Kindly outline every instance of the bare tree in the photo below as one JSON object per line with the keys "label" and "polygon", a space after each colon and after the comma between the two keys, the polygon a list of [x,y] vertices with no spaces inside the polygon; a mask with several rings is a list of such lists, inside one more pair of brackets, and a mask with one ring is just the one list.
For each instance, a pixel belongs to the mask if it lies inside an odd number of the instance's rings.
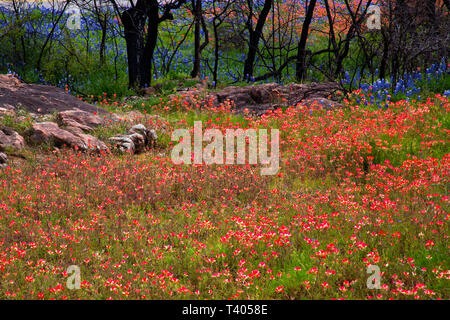
{"label": "bare tree", "polygon": [[[156,0],[137,0],[136,5],[130,0],[131,7],[125,10],[121,10],[116,0],[109,0],[120,15],[124,30],[124,34],[127,47],[129,82],[129,86],[143,88],[150,86],[152,75],[152,61],[157,42],[160,23],[167,20],[173,20],[173,15],[171,11],[179,8],[186,3],[186,0],[179,0],[165,1],[161,4]],[[161,16],[159,13],[160,9],[162,12]]]}
{"label": "bare tree", "polygon": [[289,75],[289,67],[296,59],[296,55],[292,55],[297,49],[297,44],[295,39],[298,17],[296,13],[301,6],[299,2],[287,2],[276,0],[272,9],[272,13],[269,17],[271,24],[266,24],[267,27],[261,38],[262,42],[262,48],[258,50],[258,56],[260,61],[260,65],[264,67],[268,72],[255,77],[255,81],[265,80],[273,77],[280,81],[285,70]]}
{"label": "bare tree", "polygon": [[245,80],[249,81],[253,74],[254,64],[258,48],[259,43],[265,23],[270,11],[273,4],[273,0],[264,0],[263,7],[257,19],[256,27],[253,27],[254,9],[255,5],[253,0],[247,0],[248,6],[248,14],[247,19],[245,24],[248,32],[249,33],[248,50],[246,59],[244,63],[243,75]]}
{"label": "bare tree", "polygon": [[222,24],[233,11],[232,6],[235,0],[226,0],[222,1],[218,0],[212,0],[212,16],[213,14],[212,22],[214,41],[214,53],[213,60],[214,62],[213,67],[211,67],[208,60],[206,60],[206,64],[212,73],[214,86],[216,86],[218,82],[218,71],[220,55],[219,55],[221,43],[221,37],[220,39],[219,29]]}
{"label": "bare tree", "polygon": [[[200,72],[201,62],[201,53],[206,46],[208,45],[209,41],[209,36],[208,29],[205,22],[203,14],[202,5],[202,0],[191,0],[193,16],[194,16],[194,54],[193,69],[191,73],[192,78],[198,77]],[[200,30],[203,30],[204,34],[204,41],[201,45],[201,37]]]}
{"label": "bare tree", "polygon": [[305,61],[306,57],[306,45],[308,37],[309,31],[309,27],[311,23],[316,3],[316,0],[311,0],[307,6],[305,18],[302,26],[302,30],[299,42],[296,66],[296,77],[298,81],[302,81],[306,73],[306,65]]}
{"label": "bare tree", "polygon": [[37,60],[36,67],[39,71],[41,68],[41,63],[44,53],[45,50],[49,42],[52,38],[54,34],[55,30],[59,23],[61,19],[64,15],[68,6],[70,5],[71,0],[66,0],[62,9],[58,14],[56,19],[53,24],[51,29],[47,36],[41,49]]}

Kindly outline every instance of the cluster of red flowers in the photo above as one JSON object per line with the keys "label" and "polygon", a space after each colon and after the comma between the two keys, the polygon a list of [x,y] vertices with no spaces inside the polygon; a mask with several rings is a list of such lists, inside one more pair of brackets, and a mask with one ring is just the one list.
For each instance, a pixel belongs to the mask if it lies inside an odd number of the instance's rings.
{"label": "cluster of red flowers", "polygon": [[[450,162],[448,150],[448,114],[450,103],[445,97],[436,96],[423,103],[400,101],[382,110],[361,107],[348,102],[346,108],[334,110],[311,109],[300,105],[269,113],[260,118],[232,116],[228,111],[229,106],[214,111],[204,106],[190,107],[179,101],[156,110],[167,130],[188,125],[186,120],[196,116],[208,119],[202,126],[224,129],[241,127],[280,128],[281,169],[276,176],[260,176],[254,165],[173,165],[169,154],[157,151],[135,156],[90,155],[67,152],[46,155],[42,160],[2,169],[0,178],[0,298],[63,299],[172,299],[181,298],[204,299],[260,298],[293,299],[313,298],[410,299],[450,298],[445,288],[450,277],[448,257],[448,193]],[[381,289],[368,289],[366,282],[368,265],[377,265],[381,271]],[[69,290],[66,286],[69,265],[78,265],[81,271],[81,289]],[[181,120],[171,120],[171,112],[186,114]]]}

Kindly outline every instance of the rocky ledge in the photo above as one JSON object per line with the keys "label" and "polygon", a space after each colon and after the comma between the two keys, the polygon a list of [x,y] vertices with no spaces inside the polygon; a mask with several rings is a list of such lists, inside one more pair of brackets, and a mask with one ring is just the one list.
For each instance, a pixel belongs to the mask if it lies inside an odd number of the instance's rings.
{"label": "rocky ledge", "polygon": [[258,115],[263,114],[269,110],[274,110],[282,107],[295,106],[300,103],[309,107],[334,108],[339,108],[343,105],[335,100],[336,94],[340,89],[339,84],[334,82],[327,82],[325,83],[318,83],[298,84],[292,83],[284,86],[276,83],[272,83],[246,86],[241,87],[235,86],[227,87],[219,91],[208,92],[206,84],[196,86],[192,88],[187,88],[180,91],[175,95],[181,95],[188,101],[195,97],[196,99],[205,102],[211,106],[216,107],[228,101],[231,105],[233,111],[240,112],[247,110]]}
{"label": "rocky ledge", "polygon": [[[157,138],[156,130],[146,128],[143,124],[133,125],[128,131],[109,139],[105,142],[94,136],[95,129],[108,123],[127,119],[127,117],[120,117],[101,108],[84,102],[68,94],[63,90],[56,87],[23,83],[14,76],[0,74],[0,117],[8,116],[18,123],[30,122],[29,129],[23,132],[23,136],[8,126],[0,125],[0,168],[7,166],[8,156],[9,151],[19,151],[25,147],[27,143],[31,145],[38,145],[49,144],[57,149],[66,147],[85,152],[109,152],[113,150],[135,154],[140,153],[155,146]],[[27,116],[19,115],[19,111],[25,111]],[[132,114],[139,113],[133,110],[129,116],[135,118]]]}

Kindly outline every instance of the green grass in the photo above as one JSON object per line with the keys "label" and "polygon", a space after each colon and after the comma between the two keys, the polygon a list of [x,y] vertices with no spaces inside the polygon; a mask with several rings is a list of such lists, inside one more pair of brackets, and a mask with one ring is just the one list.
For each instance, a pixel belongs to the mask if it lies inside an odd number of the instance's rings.
{"label": "green grass", "polygon": [[114,122],[110,124],[94,128],[90,134],[98,138],[103,141],[107,141],[110,138],[117,135],[122,134],[126,134],[127,130],[129,126],[130,125],[125,122],[121,121],[117,122]]}
{"label": "green grass", "polygon": [[[4,126],[8,127],[19,133],[19,134],[23,136],[27,131],[27,130],[31,128],[33,121],[29,113],[20,108],[16,109],[16,114],[14,115],[7,114],[0,117],[0,124]],[[21,119],[20,121],[17,119]]]}

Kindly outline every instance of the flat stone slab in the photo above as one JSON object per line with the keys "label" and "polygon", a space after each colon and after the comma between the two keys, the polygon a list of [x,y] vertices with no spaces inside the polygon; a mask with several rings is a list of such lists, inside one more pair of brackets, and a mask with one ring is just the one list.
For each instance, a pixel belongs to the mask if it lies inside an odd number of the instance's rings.
{"label": "flat stone slab", "polygon": [[75,127],[87,132],[90,131],[96,127],[102,125],[104,121],[99,117],[95,114],[77,109],[70,110],[59,112],[57,115],[57,123],[61,126],[71,127]]}
{"label": "flat stone slab", "polygon": [[12,147],[16,149],[20,149],[24,148],[25,144],[25,139],[12,129],[4,126],[0,125],[0,151],[4,150],[6,146],[7,147]]}
{"label": "flat stone slab", "polygon": [[42,122],[33,124],[30,139],[34,144],[50,143],[54,143],[56,147],[60,148],[65,146],[79,149],[80,150],[108,150],[107,146],[100,140],[88,134],[75,133],[59,128],[57,124],[52,122]]}
{"label": "flat stone slab", "polygon": [[95,113],[103,115],[109,112],[99,107],[86,103],[67,93],[62,89],[52,86],[32,84],[27,84],[22,82],[14,76],[10,75],[0,74],[0,109],[9,110],[14,110],[19,104],[27,111],[39,115],[44,115],[62,111],[77,109],[91,113]]}

